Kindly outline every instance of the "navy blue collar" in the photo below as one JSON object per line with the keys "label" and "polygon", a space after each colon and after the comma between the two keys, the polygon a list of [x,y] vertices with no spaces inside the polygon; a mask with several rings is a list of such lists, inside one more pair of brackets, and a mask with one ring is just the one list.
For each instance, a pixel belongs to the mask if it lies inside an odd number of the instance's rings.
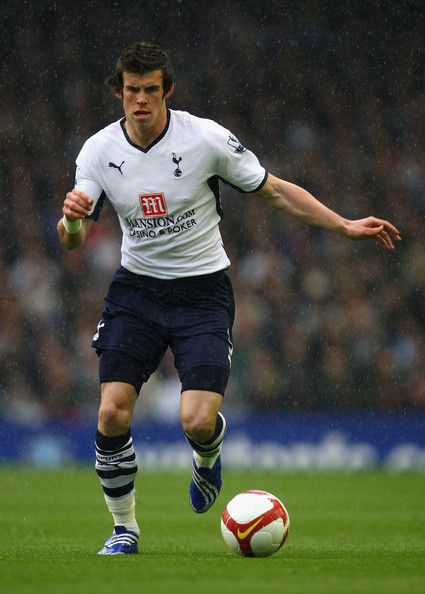
{"label": "navy blue collar", "polygon": [[163,130],[159,136],[151,143],[145,148],[142,147],[133,142],[128,135],[127,131],[124,124],[126,119],[125,116],[121,121],[120,119],[120,124],[123,131],[125,137],[129,144],[141,151],[141,152],[146,153],[158,143],[166,134],[169,128],[170,120],[170,111],[167,107],[167,121],[165,126]]}

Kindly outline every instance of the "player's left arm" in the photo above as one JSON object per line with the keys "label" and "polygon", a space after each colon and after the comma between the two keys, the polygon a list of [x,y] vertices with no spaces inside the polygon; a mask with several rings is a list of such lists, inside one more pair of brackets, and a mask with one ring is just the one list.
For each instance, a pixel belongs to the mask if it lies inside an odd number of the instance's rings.
{"label": "player's left arm", "polygon": [[324,205],[307,191],[299,186],[281,179],[269,174],[266,183],[255,195],[269,199],[272,205],[304,223],[315,225],[340,234],[354,240],[373,238],[383,245],[387,249],[394,249],[393,239],[400,240],[401,238],[398,229],[387,221],[371,216],[363,219],[355,220],[346,219]]}

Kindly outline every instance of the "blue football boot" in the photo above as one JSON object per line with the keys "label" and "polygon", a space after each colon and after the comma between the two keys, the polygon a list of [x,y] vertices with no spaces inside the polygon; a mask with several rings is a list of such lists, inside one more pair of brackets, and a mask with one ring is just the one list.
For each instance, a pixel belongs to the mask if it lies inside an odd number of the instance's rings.
{"label": "blue football boot", "polygon": [[221,460],[219,455],[211,469],[204,467],[198,467],[194,459],[192,465],[193,469],[192,478],[190,485],[190,502],[193,510],[197,513],[204,513],[212,506],[219,494],[222,485],[221,474]]}
{"label": "blue football boot", "polygon": [[104,547],[97,553],[100,555],[109,555],[132,554],[138,553],[138,536],[133,532],[125,530],[127,529],[123,526],[115,526],[114,532],[105,542]]}

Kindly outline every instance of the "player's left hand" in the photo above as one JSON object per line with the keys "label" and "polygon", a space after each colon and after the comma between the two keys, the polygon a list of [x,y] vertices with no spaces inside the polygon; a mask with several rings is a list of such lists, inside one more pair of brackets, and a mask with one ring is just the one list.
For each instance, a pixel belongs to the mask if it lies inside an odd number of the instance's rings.
{"label": "player's left hand", "polygon": [[387,221],[370,216],[364,219],[347,221],[345,232],[346,236],[351,239],[356,240],[372,238],[382,244],[386,249],[393,250],[394,248],[393,239],[398,241],[401,240],[400,234],[397,228]]}

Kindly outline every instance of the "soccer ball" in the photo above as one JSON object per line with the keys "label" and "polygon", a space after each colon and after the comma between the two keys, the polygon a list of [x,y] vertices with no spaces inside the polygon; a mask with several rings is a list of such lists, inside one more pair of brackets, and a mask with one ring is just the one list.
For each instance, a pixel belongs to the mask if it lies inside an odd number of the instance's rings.
{"label": "soccer ball", "polygon": [[250,557],[267,557],[276,552],[284,543],[287,537],[290,523],[288,513],[282,502],[272,494],[261,490],[250,490],[235,496],[228,504],[221,515],[221,531],[224,539],[229,548],[241,556]]}

